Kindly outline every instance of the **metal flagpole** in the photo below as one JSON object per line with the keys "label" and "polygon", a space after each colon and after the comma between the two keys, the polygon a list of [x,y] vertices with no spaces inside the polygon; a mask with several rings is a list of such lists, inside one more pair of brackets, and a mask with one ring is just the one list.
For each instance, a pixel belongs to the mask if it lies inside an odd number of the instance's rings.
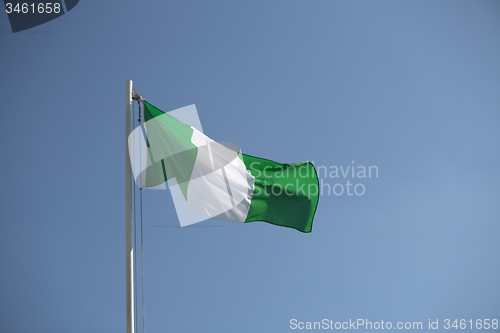
{"label": "metal flagpole", "polygon": [[125,171],[125,195],[126,199],[125,210],[126,246],[126,309],[127,333],[134,333],[134,324],[135,320],[134,315],[134,277],[133,273],[134,267],[134,253],[133,242],[134,238],[133,221],[133,212],[132,191],[133,189],[131,163],[128,148],[128,137],[132,130],[133,123],[132,114],[133,99],[132,98],[133,91],[132,80],[126,80],[126,110],[125,133],[125,148],[126,152]]}

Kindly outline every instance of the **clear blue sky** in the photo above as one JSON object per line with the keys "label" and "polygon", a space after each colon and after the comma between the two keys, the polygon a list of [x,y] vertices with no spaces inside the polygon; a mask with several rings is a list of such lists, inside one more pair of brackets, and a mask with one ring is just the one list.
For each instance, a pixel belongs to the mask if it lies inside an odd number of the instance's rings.
{"label": "clear blue sky", "polygon": [[196,103],[205,134],[215,140],[236,142],[245,153],[285,163],[309,160],[323,166],[378,166],[378,179],[324,179],[328,184],[362,182],[366,188],[364,196],[322,195],[311,235],[262,223],[244,224],[212,220],[180,229],[169,191],[150,191],[143,194],[146,332],[290,332],[290,320],[306,321],[364,319],[375,322],[421,321],[438,320],[442,332],[444,319],[500,319],[500,130],[500,1],[88,1],[82,0],[73,10],[52,22],[12,35],[6,14],[0,14],[1,152],[1,172],[4,179],[0,215],[0,332],[125,332],[124,121],[125,81],[130,78],[143,97],[165,111]]}

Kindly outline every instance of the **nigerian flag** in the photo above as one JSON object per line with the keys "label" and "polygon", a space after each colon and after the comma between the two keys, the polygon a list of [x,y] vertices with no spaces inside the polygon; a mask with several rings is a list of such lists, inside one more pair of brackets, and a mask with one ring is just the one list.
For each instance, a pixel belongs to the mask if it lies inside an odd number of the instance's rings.
{"label": "nigerian flag", "polygon": [[[313,220],[319,197],[319,184],[316,170],[310,162],[284,164],[244,154],[234,145],[215,142],[194,127],[186,124],[144,101],[141,112],[143,121],[140,127],[136,128],[129,137],[129,147],[134,177],[141,188],[157,188],[174,179],[191,211],[204,217],[243,223],[257,221],[267,222],[275,225],[293,228],[302,232],[311,232]],[[135,141],[143,142],[138,147]]]}

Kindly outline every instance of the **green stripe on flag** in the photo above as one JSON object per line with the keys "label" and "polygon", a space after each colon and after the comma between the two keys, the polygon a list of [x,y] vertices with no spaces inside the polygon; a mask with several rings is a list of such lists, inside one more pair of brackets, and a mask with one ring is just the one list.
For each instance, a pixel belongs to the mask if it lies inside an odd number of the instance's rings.
{"label": "green stripe on flag", "polygon": [[145,126],[147,134],[148,157],[146,173],[146,187],[152,187],[165,182],[170,179],[175,177],[178,184],[186,200],[187,200],[187,190],[197,155],[199,149],[190,141],[193,134],[193,129],[189,126],[167,114],[145,101],[144,102],[144,114]]}
{"label": "green stripe on flag", "polygon": [[262,221],[280,226],[289,227],[305,233],[311,232],[313,220],[319,200],[319,183],[316,171],[312,163],[308,162],[282,164],[269,160],[241,154],[246,167],[255,178],[255,186],[249,211],[245,222]]}

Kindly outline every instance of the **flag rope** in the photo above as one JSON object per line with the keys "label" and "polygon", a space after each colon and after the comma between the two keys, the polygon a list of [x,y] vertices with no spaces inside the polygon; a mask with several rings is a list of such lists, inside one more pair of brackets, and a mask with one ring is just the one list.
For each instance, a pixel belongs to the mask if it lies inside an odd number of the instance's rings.
{"label": "flag rope", "polygon": [[140,212],[141,216],[140,220],[141,224],[141,264],[142,276],[141,280],[142,284],[142,302],[143,322],[143,333],[145,333],[145,316],[144,287],[144,265],[143,244],[143,218],[142,209],[143,205],[142,196],[142,189],[140,189]]}
{"label": "flag rope", "polygon": [[[145,313],[144,290],[144,266],[143,243],[143,212],[142,214],[143,208],[143,203],[142,188],[140,188],[140,225],[141,231],[140,229],[141,239],[141,269],[142,277],[141,275],[142,293],[142,311],[143,319],[142,317],[143,329],[143,333],[145,333]],[[141,115],[140,102],[142,98],[141,98],[137,101],[138,103],[139,116],[138,123],[139,121],[139,126],[141,126]],[[142,151],[141,151],[140,151],[141,157],[141,164],[142,162]],[[140,149],[141,150],[141,146],[140,145]]]}
{"label": "flag rope", "polygon": [[[134,236],[134,260],[136,256],[135,248],[136,250],[136,244],[136,238],[135,234],[136,228],[136,191],[135,180],[134,178],[133,195],[133,206],[134,218],[133,222]],[[135,332],[137,332],[137,286],[134,282],[134,287],[135,291],[134,296],[134,301],[135,305],[134,307],[136,320],[135,321]],[[133,266],[134,274],[134,281],[136,282],[137,280],[137,274],[135,264],[135,259],[134,261],[134,268]],[[135,119],[135,105],[133,102],[133,118],[131,119]],[[135,145],[133,145],[133,151],[132,153],[134,157],[134,162],[135,160]]]}

